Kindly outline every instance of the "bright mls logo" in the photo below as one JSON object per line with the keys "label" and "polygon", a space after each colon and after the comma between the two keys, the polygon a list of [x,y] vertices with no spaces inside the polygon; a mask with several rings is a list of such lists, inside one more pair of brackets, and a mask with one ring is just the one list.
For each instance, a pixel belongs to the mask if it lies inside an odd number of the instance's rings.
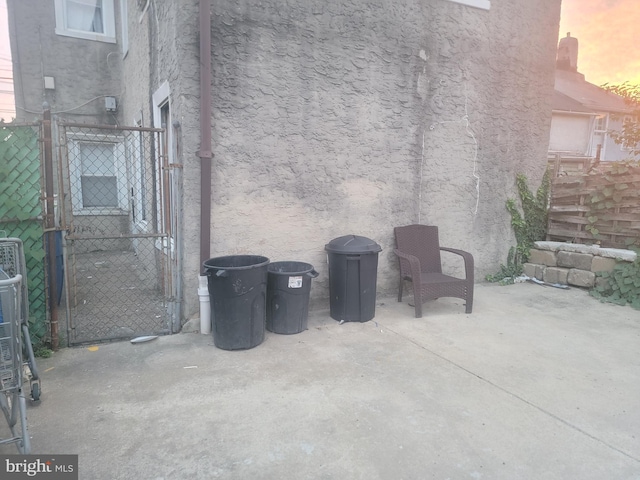
{"label": "bright mls logo", "polygon": [[68,480],[78,480],[78,455],[55,455],[51,456],[43,455],[0,455],[0,478],[8,480],[29,479]]}

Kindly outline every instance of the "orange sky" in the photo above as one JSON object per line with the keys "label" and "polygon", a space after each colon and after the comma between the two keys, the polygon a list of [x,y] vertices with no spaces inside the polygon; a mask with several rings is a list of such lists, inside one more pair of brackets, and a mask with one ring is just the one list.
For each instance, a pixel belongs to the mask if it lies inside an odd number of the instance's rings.
{"label": "orange sky", "polygon": [[562,0],[562,10],[560,26],[560,37],[564,37],[568,32],[579,40],[578,71],[584,74],[587,81],[599,85],[606,83],[621,83],[625,81],[640,83],[640,0]]}

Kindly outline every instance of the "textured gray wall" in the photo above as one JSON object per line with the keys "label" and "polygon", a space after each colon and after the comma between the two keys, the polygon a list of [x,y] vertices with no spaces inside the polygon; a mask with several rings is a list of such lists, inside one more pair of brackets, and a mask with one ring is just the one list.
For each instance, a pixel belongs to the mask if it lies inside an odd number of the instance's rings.
{"label": "textured gray wall", "polygon": [[560,0],[494,2],[489,12],[441,0],[421,1],[291,1],[217,1],[213,6],[213,54],[214,160],[212,254],[257,253],[275,260],[293,259],[313,263],[322,275],[314,282],[313,299],[328,297],[328,279],[324,244],[333,238],[352,233],[372,238],[383,246],[378,273],[379,292],[389,293],[396,288],[397,274],[391,229],[397,225],[419,222],[439,225],[443,244],[468,250],[475,254],[477,279],[495,270],[514,241],[504,200],[515,195],[515,173],[526,173],[536,186],[545,168]]}
{"label": "textured gray wall", "polygon": [[[441,243],[473,252],[478,280],[495,270],[515,242],[504,202],[515,195],[515,174],[525,173],[536,187],[546,166],[560,0],[515,0],[493,3],[490,12],[442,0],[292,0],[214,0],[212,8],[213,175],[211,255],[264,254],[274,261],[291,259],[312,263],[321,274],[314,282],[311,299],[315,307],[327,307],[328,275],[324,245],[333,238],[351,233],[370,237],[382,245],[378,274],[379,293],[388,294],[396,291],[397,271],[392,232],[394,226],[416,222],[440,225]],[[122,91],[121,116],[126,125],[138,117],[151,126],[150,95],[166,80],[170,86],[172,119],[179,121],[185,191],[183,218],[185,254],[185,308],[187,316],[197,313],[197,276],[199,268],[199,43],[197,0],[154,2],[140,21],[136,1],[128,0],[130,50],[122,65],[123,83],[110,83],[118,69],[110,67],[108,46],[92,45],[96,51],[82,53],[105,80],[104,89]],[[84,84],[63,76],[78,97]],[[27,1],[37,13],[45,2]],[[446,258],[447,267],[461,269],[452,259]]]}

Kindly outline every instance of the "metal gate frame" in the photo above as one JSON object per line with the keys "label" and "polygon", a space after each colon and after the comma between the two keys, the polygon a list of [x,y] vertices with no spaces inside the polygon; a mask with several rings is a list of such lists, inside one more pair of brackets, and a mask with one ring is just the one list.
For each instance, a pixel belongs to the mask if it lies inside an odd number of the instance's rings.
{"label": "metal gate frame", "polygon": [[[182,163],[169,163],[167,151],[167,133],[165,129],[140,127],[80,124],[58,120],[54,126],[57,131],[57,158],[58,204],[60,224],[59,229],[63,231],[61,252],[64,268],[64,294],[67,318],[67,345],[73,345],[122,339],[140,335],[176,334],[181,328],[182,290]],[[78,313],[80,300],[78,293],[81,283],[79,278],[78,251],[83,242],[103,245],[127,242],[132,245],[153,244],[156,250],[150,255],[155,258],[157,280],[162,300],[162,326],[138,328],[133,324],[115,333],[84,336],[77,333],[83,321]],[[109,233],[102,231],[94,233],[80,229],[76,202],[77,194],[74,190],[73,155],[69,152],[83,135],[87,138],[97,138],[101,136],[112,138],[122,138],[123,146],[130,135],[148,138],[150,151],[142,153],[152,172],[150,187],[152,191],[144,193],[150,200],[149,210],[153,217],[149,219],[150,231],[139,233],[134,231],[135,209],[141,207],[134,202],[133,175],[132,155],[126,152],[122,158],[114,153],[114,158],[125,166],[127,207],[126,211],[132,230]],[[95,312],[106,320],[114,311]],[[181,152],[178,147],[173,158],[180,159]],[[100,293],[101,284],[97,284],[93,293]],[[113,298],[113,303],[117,303],[119,298]]]}

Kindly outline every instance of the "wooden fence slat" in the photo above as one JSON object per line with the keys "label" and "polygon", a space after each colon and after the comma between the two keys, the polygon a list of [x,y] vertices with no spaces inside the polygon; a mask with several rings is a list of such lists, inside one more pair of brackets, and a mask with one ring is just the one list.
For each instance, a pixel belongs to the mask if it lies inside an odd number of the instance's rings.
{"label": "wooden fence slat", "polygon": [[556,216],[550,217],[550,220],[556,222],[560,223],[564,222],[574,224],[586,225],[590,223],[586,217],[563,215],[561,216]]}
{"label": "wooden fence slat", "polygon": [[572,238],[570,239],[577,238],[581,238],[586,239],[593,240],[593,237],[590,232],[564,229],[556,227],[550,227],[548,233],[549,236],[558,236]]}
{"label": "wooden fence slat", "polygon": [[[582,243],[598,243],[605,247],[626,248],[632,240],[640,243],[640,168],[632,167],[624,173],[612,164],[604,162],[597,165],[588,170],[592,164],[590,159],[563,158],[558,155],[549,158],[549,164],[556,174],[551,183],[550,203],[547,238]],[[590,205],[591,200],[597,194],[598,204]],[[598,231],[596,240],[590,230]]]}
{"label": "wooden fence slat", "polygon": [[590,212],[590,207],[582,205],[552,205],[549,210],[550,213],[574,212]]}

